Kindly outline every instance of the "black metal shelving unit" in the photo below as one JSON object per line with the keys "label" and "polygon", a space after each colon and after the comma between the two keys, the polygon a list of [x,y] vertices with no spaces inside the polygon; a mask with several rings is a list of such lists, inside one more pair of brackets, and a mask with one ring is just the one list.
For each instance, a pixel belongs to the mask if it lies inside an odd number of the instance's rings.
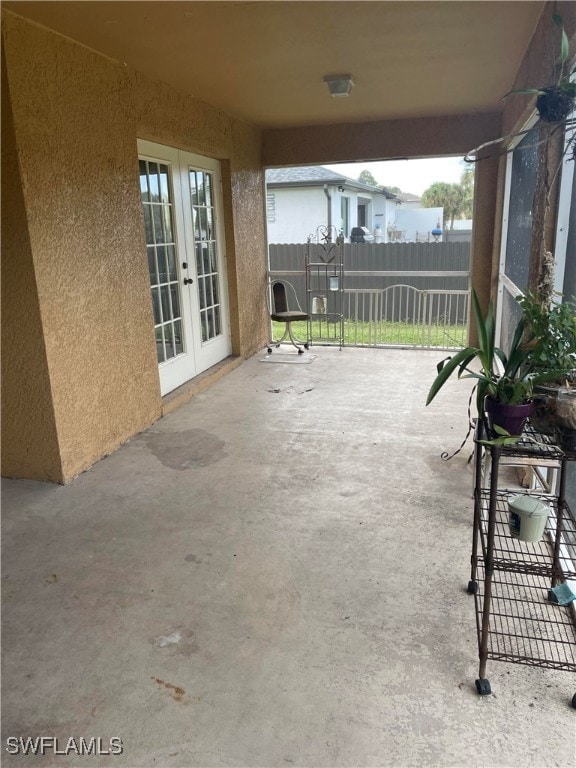
{"label": "black metal shelving unit", "polygon": [[[485,419],[478,419],[475,432],[475,463],[474,520],[470,579],[467,592],[474,594],[479,657],[479,673],[475,688],[481,696],[492,693],[486,670],[488,659],[576,672],[576,611],[572,602],[564,606],[559,604],[551,588],[568,580],[576,580],[576,519],[566,500],[566,471],[568,462],[576,459],[576,455],[567,455],[546,436],[537,433],[529,426],[517,443],[506,446],[484,445],[488,431]],[[524,542],[512,536],[508,523],[508,497],[513,493],[535,494],[550,505],[551,511],[542,539],[537,542]],[[553,487],[541,490],[505,489],[499,483],[500,468],[507,464],[557,472]],[[576,708],[576,693],[571,704]]]}

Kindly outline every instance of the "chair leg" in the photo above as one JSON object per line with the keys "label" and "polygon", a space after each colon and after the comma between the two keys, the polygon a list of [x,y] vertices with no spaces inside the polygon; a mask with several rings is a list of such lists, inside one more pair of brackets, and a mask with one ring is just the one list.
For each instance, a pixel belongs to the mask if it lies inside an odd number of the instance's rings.
{"label": "chair leg", "polygon": [[268,346],[268,352],[270,355],[273,346],[278,347],[282,344],[289,335],[288,324],[286,324],[284,332],[281,338],[277,342],[272,338]]}
{"label": "chair leg", "polygon": [[298,354],[303,354],[304,350],[304,348],[298,343],[293,334],[291,326],[291,323],[287,323],[287,331],[289,335],[291,341],[298,351]]}
{"label": "chair leg", "polygon": [[295,346],[299,354],[301,354],[304,352],[304,348],[308,349],[308,341],[302,346],[294,336],[290,322],[286,323],[284,333],[282,337],[277,341],[272,340],[268,347],[268,353],[270,354],[272,351],[272,346],[278,347],[289,337],[290,340],[293,346]]}

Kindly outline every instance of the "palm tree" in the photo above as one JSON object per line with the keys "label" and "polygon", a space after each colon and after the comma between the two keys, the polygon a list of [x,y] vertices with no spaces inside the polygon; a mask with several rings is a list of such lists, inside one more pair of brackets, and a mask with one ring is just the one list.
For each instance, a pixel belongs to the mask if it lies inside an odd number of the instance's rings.
{"label": "palm tree", "polygon": [[435,182],[422,194],[422,206],[427,207],[443,207],[445,220],[450,222],[450,229],[454,228],[454,220],[458,218],[471,218],[473,205],[473,189],[474,173],[473,169],[465,169],[462,175],[460,183]]}

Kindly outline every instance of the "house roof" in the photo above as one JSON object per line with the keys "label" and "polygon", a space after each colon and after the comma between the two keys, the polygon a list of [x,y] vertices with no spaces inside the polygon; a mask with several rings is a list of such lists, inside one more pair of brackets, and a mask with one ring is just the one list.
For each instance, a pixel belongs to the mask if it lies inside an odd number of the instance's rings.
{"label": "house roof", "polygon": [[400,201],[408,203],[411,202],[421,202],[421,197],[411,193],[407,193],[401,192],[396,194],[396,196]]}
{"label": "house roof", "polygon": [[266,169],[266,183],[268,187],[276,188],[283,187],[291,187],[337,185],[350,189],[371,194],[383,194],[389,199],[396,199],[397,195],[383,188],[373,186],[351,178],[322,166],[307,166],[301,167]]}
{"label": "house roof", "polygon": [[[359,2],[355,1],[257,2],[184,1],[176,2],[49,0],[18,2],[4,0],[2,8],[54,30],[113,61],[179,89],[249,123],[268,128],[276,128],[470,114],[502,111],[501,97],[510,90],[545,4],[537,2],[459,0]],[[325,75],[350,73],[355,83],[349,98],[331,98],[324,80]],[[574,14],[568,2],[557,3],[572,36]]]}

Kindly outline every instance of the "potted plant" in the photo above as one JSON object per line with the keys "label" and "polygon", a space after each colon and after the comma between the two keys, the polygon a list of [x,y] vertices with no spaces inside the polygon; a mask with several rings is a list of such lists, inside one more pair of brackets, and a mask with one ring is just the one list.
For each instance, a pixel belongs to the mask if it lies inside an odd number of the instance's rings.
{"label": "potted plant", "polygon": [[[558,375],[558,371],[533,371],[529,356],[535,340],[527,329],[524,316],[518,321],[508,353],[495,345],[495,319],[491,301],[486,316],[482,315],[477,295],[473,289],[472,294],[472,305],[478,333],[479,347],[466,347],[452,357],[445,358],[437,366],[437,375],[429,390],[426,405],[430,404],[449,378],[456,372],[458,378],[474,378],[477,384],[476,403],[479,416],[486,413],[489,426],[495,439],[500,435],[519,436],[527,419],[534,410],[532,397],[535,386]],[[474,370],[469,366],[475,361],[480,365],[480,371]]]}
{"label": "potted plant", "polygon": [[557,82],[551,85],[518,89],[508,92],[503,98],[515,94],[537,94],[536,108],[539,115],[542,120],[549,123],[556,123],[564,121],[574,108],[576,100],[576,82],[572,81],[571,77],[576,70],[576,66],[569,71],[566,66],[569,56],[569,40],[564,28],[562,16],[556,12],[552,16],[552,21],[560,31],[560,64]]}
{"label": "potted plant", "polygon": [[561,446],[571,451],[576,451],[576,301],[561,302],[557,301],[547,302],[539,296],[530,293],[517,298],[523,312],[524,319],[534,342],[529,351],[527,362],[536,375],[552,372],[545,385],[541,384],[535,386],[534,397],[535,412],[533,419],[535,427],[543,433],[553,435]]}

